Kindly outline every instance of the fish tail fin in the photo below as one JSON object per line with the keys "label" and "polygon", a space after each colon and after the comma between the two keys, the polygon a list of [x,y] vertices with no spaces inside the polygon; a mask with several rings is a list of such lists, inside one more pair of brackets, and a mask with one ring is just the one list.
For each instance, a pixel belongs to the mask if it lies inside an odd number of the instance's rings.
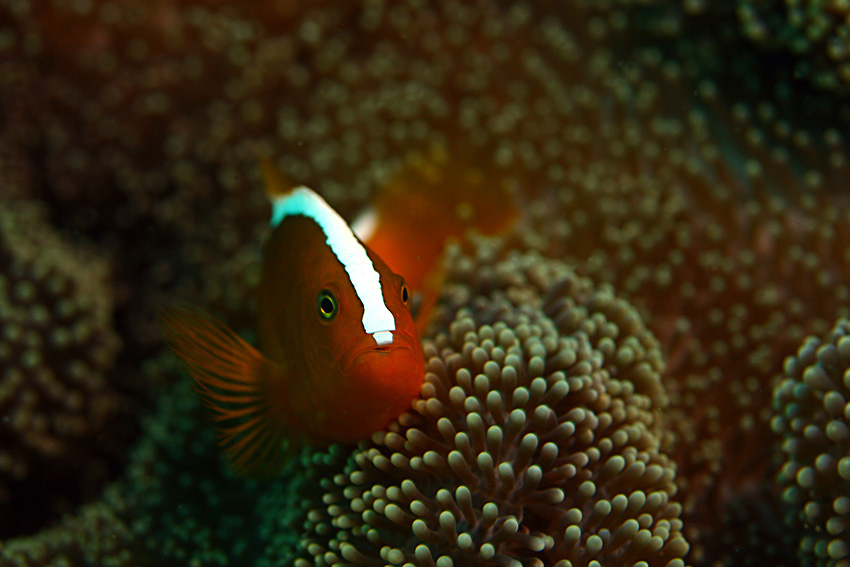
{"label": "fish tail fin", "polygon": [[421,337],[427,333],[427,328],[440,297],[441,291],[446,279],[446,272],[445,267],[441,266],[436,268],[424,278],[421,289],[419,306],[414,314],[414,319],[417,331]]}
{"label": "fish tail fin", "polygon": [[162,305],[159,310],[159,321],[175,354],[182,360],[195,383],[195,388],[208,409],[217,429],[219,444],[232,468],[237,474],[258,477],[270,476],[277,472],[295,449],[295,442],[287,438],[288,426],[285,420],[286,386],[285,368],[280,364],[268,359],[223,323],[199,310]]}
{"label": "fish tail fin", "polygon": [[438,142],[424,152],[415,151],[408,154],[398,172],[375,192],[370,211],[360,217],[353,228],[356,234],[397,273],[404,276],[413,289],[422,289],[429,275],[438,269],[446,243],[453,240],[462,241],[469,231],[487,235],[511,234],[521,217],[516,191],[509,178],[485,166],[486,160],[477,149],[466,144],[447,145]]}

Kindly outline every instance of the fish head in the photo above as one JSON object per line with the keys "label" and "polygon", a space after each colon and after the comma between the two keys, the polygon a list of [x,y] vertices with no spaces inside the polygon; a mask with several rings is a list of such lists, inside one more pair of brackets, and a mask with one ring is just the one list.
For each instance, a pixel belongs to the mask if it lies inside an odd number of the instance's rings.
{"label": "fish head", "polygon": [[291,370],[288,387],[291,407],[301,428],[311,437],[336,441],[361,439],[382,428],[407,409],[418,394],[424,378],[424,358],[410,308],[411,291],[404,279],[393,271],[367,246],[360,241],[340,216],[312,190],[302,187],[273,201],[272,224],[274,228],[265,248],[263,273],[258,300],[258,333],[263,353]]}
{"label": "fish head", "polygon": [[410,309],[412,300],[411,291],[404,278],[393,272],[375,255],[372,259],[380,275],[381,301],[391,317],[369,326],[364,315],[365,307],[347,278],[324,282],[316,289],[314,323],[318,325],[314,333],[317,340],[316,349],[321,360],[335,360],[335,380],[341,389],[365,389],[383,397],[406,397],[408,404],[418,392],[424,376],[424,363],[421,345]]}
{"label": "fish head", "polygon": [[364,306],[346,277],[317,285],[313,318],[316,329],[311,332],[317,341],[313,346],[312,375],[320,377],[327,392],[324,398],[329,405],[334,407],[341,421],[338,428],[331,415],[323,427],[328,431],[334,431],[337,439],[350,434],[352,439],[360,438],[386,426],[393,419],[410,408],[412,401],[418,396],[425,374],[423,352],[411,311],[411,291],[404,278],[392,272],[376,255],[372,260],[379,273],[383,303],[392,316],[392,324],[367,328],[364,324]]}

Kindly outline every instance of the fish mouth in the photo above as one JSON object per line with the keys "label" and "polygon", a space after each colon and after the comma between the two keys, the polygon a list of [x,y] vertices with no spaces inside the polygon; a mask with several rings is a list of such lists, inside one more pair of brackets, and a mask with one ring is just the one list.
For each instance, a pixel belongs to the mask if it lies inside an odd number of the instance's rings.
{"label": "fish mouth", "polygon": [[[403,350],[407,350],[413,353],[414,349],[410,343],[411,339],[405,334],[394,331],[380,331],[382,332],[372,333],[348,350],[346,354],[343,358],[343,371],[346,372],[357,365],[367,361],[370,357],[377,356],[386,356],[393,352]],[[373,335],[380,335],[378,338]]]}

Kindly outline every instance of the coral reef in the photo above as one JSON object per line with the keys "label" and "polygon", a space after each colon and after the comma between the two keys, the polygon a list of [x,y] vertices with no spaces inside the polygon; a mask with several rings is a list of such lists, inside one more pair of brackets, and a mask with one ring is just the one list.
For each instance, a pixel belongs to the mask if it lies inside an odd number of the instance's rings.
{"label": "coral reef", "polygon": [[[331,564],[335,552],[356,563],[388,553],[388,562],[404,557],[427,566],[427,554],[475,558],[484,566],[501,557],[546,564],[563,559],[582,566],[592,559],[626,565],[643,558],[650,565],[681,565],[688,546],[681,534],[673,461],[661,451],[662,417],[667,401],[660,379],[662,364],[656,342],[629,305],[577,275],[564,264],[532,254],[505,253],[487,241],[474,260],[456,251],[452,271],[433,326],[441,331],[425,344],[431,356],[425,396],[387,432],[351,452],[337,445],[326,450],[306,450],[272,485],[236,480],[225,470],[188,380],[167,387],[155,414],[145,422],[142,440],[132,452],[125,477],[107,489],[102,500],[66,518],[53,530],[7,543],[1,556],[12,565],[45,565],[97,560],[106,565],[150,564],[163,561],[187,561],[191,564],[287,565],[306,551]],[[387,538],[396,551],[380,551],[375,536]],[[176,372],[173,361],[159,364],[160,371]],[[382,518],[360,514],[364,505]],[[361,515],[372,530],[362,530]]]}
{"label": "coral reef", "polygon": [[781,2],[777,0],[748,0],[740,2],[690,2],[701,5],[690,13],[711,13],[715,18],[718,13],[737,20],[740,35],[749,40],[760,50],[785,64],[788,75],[822,89],[833,91],[846,97],[850,83],[850,52],[847,47],[850,36],[850,6],[843,2],[832,2],[826,3],[813,0],[798,2]]}
{"label": "coral reef", "polygon": [[779,446],[782,463],[777,480],[786,510],[786,521],[802,533],[796,547],[803,564],[835,567],[847,564],[850,557],[850,438],[848,427],[850,411],[850,321],[842,319],[822,339],[813,336],[806,339],[795,356],[789,357],[785,363],[786,378],[774,390],[775,415],[770,423],[782,440]]}
{"label": "coral reef", "polygon": [[[233,477],[220,457],[213,432],[206,421],[200,404],[186,381],[182,381],[169,388],[159,402],[157,411],[145,421],[144,435],[130,454],[130,461],[121,482],[123,497],[130,503],[127,523],[131,531],[135,561],[144,564],[158,563],[212,565],[252,564],[261,549],[252,512],[260,494],[260,488],[249,482]],[[176,375],[178,366],[164,363]]]}

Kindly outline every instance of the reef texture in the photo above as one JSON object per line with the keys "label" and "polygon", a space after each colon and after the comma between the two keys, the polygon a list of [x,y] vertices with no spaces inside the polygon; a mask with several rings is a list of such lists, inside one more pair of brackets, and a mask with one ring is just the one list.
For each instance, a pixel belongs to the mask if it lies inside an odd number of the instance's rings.
{"label": "reef texture", "polygon": [[[167,388],[155,414],[145,421],[142,442],[132,451],[126,476],[106,490],[101,500],[65,518],[59,526],[33,537],[6,542],[0,556],[14,566],[76,564],[98,560],[102,565],[147,565],[165,561],[207,565],[366,564],[456,564],[597,565],[682,565],[688,546],[681,533],[680,506],[676,501],[675,464],[660,449],[666,398],[660,381],[661,359],[657,343],[632,308],[605,288],[597,288],[563,264],[534,254],[507,253],[485,242],[475,259],[455,251],[452,271],[434,323],[435,337],[426,341],[429,372],[422,399],[390,429],[355,449],[306,450],[273,484],[259,484],[232,478],[217,454],[212,432],[186,380]],[[174,361],[159,365],[164,372],[176,372]]]}
{"label": "reef texture", "polygon": [[0,533],[21,532],[75,506],[83,498],[92,498],[110,473],[110,457],[114,459],[123,440],[111,430],[118,415],[127,413],[121,392],[108,380],[120,342],[112,326],[112,298],[108,265],[91,250],[71,243],[48,225],[42,207],[23,201],[0,204],[0,343],[0,435]]}
{"label": "reef texture", "polygon": [[792,79],[846,96],[850,84],[850,4],[841,0],[828,2],[817,0],[787,1],[777,0],[746,0],[732,1],[680,0],[676,2],[648,2],[632,3],[652,6],[646,15],[652,14],[656,20],[656,30],[667,35],[675,35],[683,22],[690,19],[696,22],[720,24],[720,33],[715,33],[716,37],[741,37],[751,41],[754,49],[782,64],[782,79]]}
{"label": "reef texture", "polygon": [[836,317],[850,316],[850,257],[846,253],[850,230],[850,216],[845,197],[819,194],[795,197],[757,193],[746,197],[698,169],[687,186],[658,190],[656,184],[607,182],[599,186],[560,191],[554,199],[533,208],[536,228],[520,235],[524,244],[564,259],[597,281],[608,282],[638,307],[661,343],[667,364],[667,387],[673,403],[669,414],[678,415],[672,454],[677,458],[685,508],[694,530],[707,532],[722,512],[727,498],[750,482],[768,482],[773,433],[769,425],[772,388],[782,379],[782,363],[808,334],[825,334]]}
{"label": "reef texture", "polygon": [[[667,410],[646,427],[658,448],[655,463],[673,459],[691,563],[760,564],[777,558],[808,565],[808,547],[796,554],[800,525],[776,525],[779,491],[752,492],[754,484],[776,485],[770,459],[782,435],[770,427],[771,393],[783,377],[782,361],[809,335],[824,337],[837,317],[850,317],[847,195],[850,112],[844,92],[844,3],[624,0],[427,2],[412,1],[228,3],[212,1],[0,0],[0,192],[37,201],[46,213],[33,227],[49,228],[72,258],[85,238],[97,257],[81,266],[97,272],[106,260],[113,283],[71,288],[63,298],[109,316],[92,324],[93,338],[119,333],[121,352],[110,338],[88,368],[103,390],[65,381],[65,370],[50,365],[73,401],[136,384],[179,379],[164,357],[152,314],[163,299],[192,300],[240,329],[251,328],[258,248],[268,215],[256,169],[256,153],[269,155],[295,180],[316,186],[347,218],[402,170],[410,155],[428,156],[434,146],[452,158],[435,179],[452,189],[456,171],[484,172],[482,179],[509,189],[524,210],[520,233],[509,245],[560,260],[636,307],[666,360],[662,389],[638,392]],[[126,452],[127,474],[116,482],[148,483],[146,490],[121,484],[119,505],[153,521],[132,524],[132,538],[174,562],[277,565],[298,557],[299,514],[317,508],[310,535],[321,550],[336,536],[331,508],[288,499],[289,482],[307,495],[332,468],[339,475],[346,451],[302,455],[300,472],[255,494],[219,469],[214,446],[195,410],[175,408],[161,437],[146,428],[138,444],[149,456]],[[440,349],[469,357],[452,328],[470,327],[470,341],[492,355],[480,333],[497,324],[456,287],[461,301],[436,319],[429,353],[453,372]],[[537,306],[531,315],[513,298],[504,325],[528,315],[542,334],[517,338],[516,348],[552,335],[573,340],[576,330],[561,328],[542,287],[522,296]],[[539,538],[537,523],[516,516],[517,533],[530,538],[518,547],[506,536],[498,548],[543,554],[565,549],[566,537]],[[24,450],[28,474],[53,459],[4,423],[2,450]],[[617,376],[600,368],[591,381],[558,402],[581,404],[594,392],[625,399],[607,389]],[[405,448],[383,441],[348,464],[371,468],[369,455],[426,452],[405,437]],[[77,538],[88,551],[54,552],[52,561],[77,564],[97,555],[97,541]],[[458,378],[434,368],[429,383],[445,411],[460,412],[438,387]],[[26,421],[43,431],[55,414],[41,411],[52,397],[39,393]],[[23,335],[48,340],[67,325],[48,308],[48,326]],[[386,532],[392,548],[409,555],[400,535],[417,537],[411,522]],[[24,494],[28,509],[51,509],[52,488]],[[60,541],[86,509],[80,508],[39,541]],[[263,533],[263,552],[243,541],[244,518]],[[145,412],[148,396],[184,394],[161,384],[132,399]],[[582,511],[581,533],[604,542],[605,521],[591,527]],[[44,310],[27,306],[23,329],[35,328]],[[548,434],[532,413],[525,422],[536,437]],[[438,537],[447,536],[438,514],[427,527]],[[43,555],[17,556],[20,565],[45,563]],[[104,511],[90,517],[113,518],[120,534],[123,515]],[[484,420],[494,415],[472,384]],[[488,303],[502,305],[485,287],[475,288]],[[429,541],[435,561],[450,548]],[[453,448],[437,428],[427,438]],[[611,361],[599,344],[590,361]],[[446,494],[421,492],[437,507]],[[600,474],[601,461],[587,463],[589,474]],[[735,549],[722,554],[717,542],[734,542]],[[59,274],[81,263],[60,261]],[[456,432],[474,432],[457,417]],[[218,493],[232,488],[233,497],[219,502]],[[644,424],[645,408],[630,417]],[[0,484],[12,477],[0,465]],[[371,542],[360,553],[373,560]],[[458,487],[446,488],[456,505]],[[76,446],[74,434],[58,443]],[[132,554],[141,565],[151,557]]]}
{"label": "reef texture", "polygon": [[798,555],[806,565],[841,567],[850,564],[850,428],[850,322],[845,319],[837,322],[834,328],[822,338],[808,337],[795,356],[788,358],[785,363],[786,377],[774,392],[775,415],[771,423],[777,434],[781,436],[780,453],[782,464],[777,480],[786,510],[786,521],[802,533],[796,546]]}
{"label": "reef texture", "polygon": [[119,487],[110,486],[105,490],[98,501],[84,505],[63,517],[59,523],[32,536],[6,540],[0,548],[0,562],[7,567],[66,567],[72,565],[96,565],[104,567],[128,567],[139,564],[137,555],[133,551],[133,534],[127,523],[127,502]]}
{"label": "reef texture", "polygon": [[[99,565],[117,567],[161,564],[222,566],[234,564],[251,564],[263,546],[256,542],[257,531],[245,527],[253,523],[252,510],[260,496],[250,483],[231,477],[220,458],[213,432],[203,418],[202,409],[187,380],[162,388],[162,396],[153,413],[144,420],[141,440],[130,452],[124,476],[107,486],[100,499],[66,515],[58,525],[35,535],[6,541],[0,549],[0,564],[18,567],[34,566]],[[158,372],[177,374],[177,363],[169,358],[158,365]]]}
{"label": "reef texture", "polygon": [[795,567],[801,565],[801,560],[796,551],[796,539],[801,534],[796,526],[788,526],[784,521],[784,510],[777,493],[776,487],[768,481],[744,491],[725,506],[719,525],[714,526],[711,536],[713,545],[706,545],[703,554],[702,563],[706,565],[720,565],[742,567],[755,567],[771,565],[777,567]]}
{"label": "reef texture", "polygon": [[354,454],[354,462],[342,473],[324,481],[323,506],[308,515],[306,548],[314,558],[295,565],[525,565],[682,565],[688,545],[681,534],[680,505],[675,502],[675,464],[660,450],[659,417],[667,403],[660,380],[661,358],[655,341],[630,305],[581,278],[563,264],[534,255],[502,254],[492,249],[473,258],[459,255],[451,258],[446,294],[437,320],[449,320],[448,328],[424,343],[428,369],[421,396],[411,412]]}

